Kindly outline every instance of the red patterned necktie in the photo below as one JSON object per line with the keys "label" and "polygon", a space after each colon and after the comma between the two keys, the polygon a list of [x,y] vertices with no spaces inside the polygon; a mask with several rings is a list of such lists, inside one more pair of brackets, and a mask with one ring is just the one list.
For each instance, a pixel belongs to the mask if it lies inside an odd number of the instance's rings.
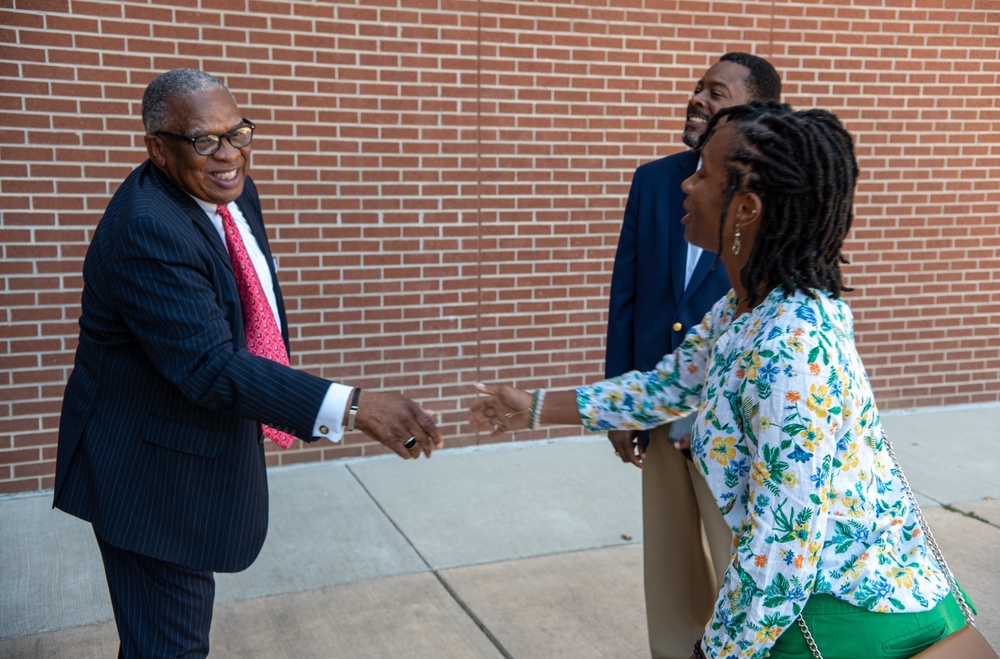
{"label": "red patterned necktie", "polygon": [[[279,328],[272,310],[235,222],[232,216],[225,205],[217,205],[217,212],[221,217],[230,259],[235,273],[241,301],[245,328],[247,347],[251,354],[267,358],[284,365],[289,365],[288,354]],[[262,424],[262,433],[283,448],[288,449],[295,436]]]}

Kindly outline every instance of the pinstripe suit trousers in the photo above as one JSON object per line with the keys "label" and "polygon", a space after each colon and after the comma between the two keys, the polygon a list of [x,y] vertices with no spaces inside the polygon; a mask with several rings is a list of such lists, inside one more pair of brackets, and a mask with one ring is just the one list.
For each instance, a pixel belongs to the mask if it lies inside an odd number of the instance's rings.
{"label": "pinstripe suit trousers", "polygon": [[192,570],[110,545],[95,533],[102,557],[120,641],[119,657],[125,659],[181,658],[190,659],[205,657],[209,654],[209,639],[215,592],[214,574],[210,571]]}

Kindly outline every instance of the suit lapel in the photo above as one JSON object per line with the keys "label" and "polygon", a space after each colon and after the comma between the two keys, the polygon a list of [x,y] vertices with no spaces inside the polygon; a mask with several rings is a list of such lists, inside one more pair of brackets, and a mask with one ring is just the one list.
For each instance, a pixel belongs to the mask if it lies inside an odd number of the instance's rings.
{"label": "suit lapel", "polygon": [[194,225],[204,236],[229,271],[233,273],[231,262],[225,245],[217,230],[202,208],[185,192],[181,189],[154,166],[150,162],[150,167],[157,177],[163,190],[172,197],[178,208],[182,209]]}
{"label": "suit lapel", "polygon": [[[671,178],[668,184],[672,192],[669,196],[669,207],[666,212],[670,223],[670,252],[667,256],[670,263],[673,296],[675,308],[679,308],[685,296],[685,279],[687,264],[687,242],[684,237],[685,227],[681,221],[686,213],[683,207],[683,203],[686,196],[680,189],[682,183],[695,171],[698,160],[698,153],[690,150],[688,158],[678,158],[676,170],[670,173]],[[690,289],[694,287],[694,280],[692,279]]]}
{"label": "suit lapel", "polygon": [[195,227],[202,235],[211,248],[216,258],[221,287],[220,292],[224,299],[232,305],[234,313],[228,314],[234,338],[238,345],[245,347],[245,328],[236,276],[224,241],[213,223],[204,210],[185,193],[180,192],[189,204],[182,206]]}
{"label": "suit lapel", "polygon": [[[245,330],[241,311],[241,304],[237,287],[235,274],[229,254],[223,239],[207,214],[195,201],[149,162],[149,166],[159,180],[160,186],[175,202],[212,248],[223,269],[229,273],[229,281],[231,285],[224,287],[223,294],[229,293],[237,311],[232,321],[234,335],[242,337]],[[247,203],[249,192],[250,185],[236,201],[254,236],[264,256],[271,274],[273,287],[279,311],[279,324],[288,350],[289,338],[286,314],[280,290],[278,286],[274,264],[267,240],[262,218],[259,213],[253,211],[253,204]]]}
{"label": "suit lapel", "polygon": [[195,212],[189,212],[195,225],[198,229],[205,237],[227,269],[235,276],[226,246],[215,227],[204,211],[199,207],[195,206]]}
{"label": "suit lapel", "polygon": [[[703,251],[699,258],[689,283],[684,292],[681,302],[682,304],[695,294],[710,272],[716,257],[715,253]],[[721,263],[716,267],[722,267]]]}

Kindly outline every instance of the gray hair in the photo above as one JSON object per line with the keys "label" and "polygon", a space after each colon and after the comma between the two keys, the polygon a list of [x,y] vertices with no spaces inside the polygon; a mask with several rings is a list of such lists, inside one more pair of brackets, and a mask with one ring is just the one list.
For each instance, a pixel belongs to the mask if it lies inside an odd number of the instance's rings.
{"label": "gray hair", "polygon": [[145,90],[142,101],[142,119],[146,134],[152,135],[168,126],[171,119],[168,104],[174,98],[219,88],[229,91],[221,81],[205,72],[188,68],[181,68],[165,72],[152,80]]}

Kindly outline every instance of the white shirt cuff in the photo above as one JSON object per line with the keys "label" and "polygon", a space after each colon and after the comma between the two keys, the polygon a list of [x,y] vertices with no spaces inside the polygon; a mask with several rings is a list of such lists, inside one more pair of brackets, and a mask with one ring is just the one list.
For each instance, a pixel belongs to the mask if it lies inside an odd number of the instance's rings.
{"label": "white shirt cuff", "polygon": [[313,437],[323,437],[333,442],[339,442],[344,434],[344,415],[353,387],[332,382],[320,408],[314,425],[313,432]]}

